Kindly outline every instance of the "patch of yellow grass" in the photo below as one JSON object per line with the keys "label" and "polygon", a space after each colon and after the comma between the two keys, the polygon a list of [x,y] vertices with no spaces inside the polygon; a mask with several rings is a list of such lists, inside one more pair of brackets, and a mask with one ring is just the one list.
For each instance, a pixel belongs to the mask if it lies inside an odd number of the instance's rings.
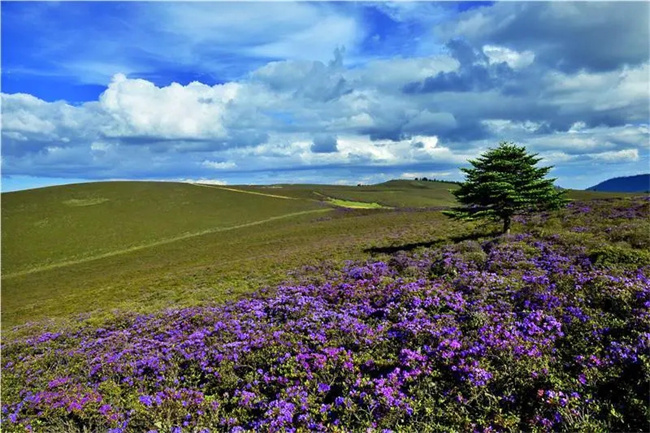
{"label": "patch of yellow grass", "polygon": [[373,203],[353,201],[344,200],[340,199],[328,198],[328,202],[336,206],[349,208],[356,209],[390,209],[389,207],[383,206],[377,203]]}
{"label": "patch of yellow grass", "polygon": [[110,200],[106,198],[97,197],[99,198],[77,199],[73,199],[65,200],[63,203],[66,205],[74,207],[90,206],[102,203]]}

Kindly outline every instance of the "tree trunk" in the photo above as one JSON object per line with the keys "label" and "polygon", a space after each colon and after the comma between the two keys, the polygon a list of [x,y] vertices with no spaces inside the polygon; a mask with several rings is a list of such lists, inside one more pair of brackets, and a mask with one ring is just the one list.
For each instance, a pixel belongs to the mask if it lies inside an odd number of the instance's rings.
{"label": "tree trunk", "polygon": [[511,219],[510,216],[507,216],[503,218],[503,234],[510,234]]}

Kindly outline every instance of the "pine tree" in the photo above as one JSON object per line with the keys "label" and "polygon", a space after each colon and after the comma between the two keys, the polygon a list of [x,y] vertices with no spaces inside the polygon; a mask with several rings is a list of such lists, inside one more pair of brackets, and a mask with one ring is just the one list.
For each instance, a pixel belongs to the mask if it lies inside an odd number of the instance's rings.
{"label": "pine tree", "polygon": [[541,159],[535,154],[527,154],[525,147],[502,141],[497,148],[491,149],[476,159],[469,161],[473,168],[460,168],[466,175],[466,181],[453,193],[462,206],[444,213],[454,219],[491,219],[503,222],[503,234],[510,233],[511,220],[514,215],[562,208],[568,201],[564,196],[564,192],[555,188],[554,183],[555,179],[544,179],[552,167],[534,167]]}

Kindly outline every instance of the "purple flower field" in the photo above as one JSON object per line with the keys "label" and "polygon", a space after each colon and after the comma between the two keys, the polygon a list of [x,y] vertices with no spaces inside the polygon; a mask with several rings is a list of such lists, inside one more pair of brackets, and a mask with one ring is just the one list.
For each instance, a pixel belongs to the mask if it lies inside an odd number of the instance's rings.
{"label": "purple flower field", "polygon": [[226,305],[172,310],[146,316],[124,315],[99,328],[94,327],[45,333],[2,343],[2,431],[217,432],[265,431],[272,432],[313,431],[436,431],[485,432],[508,431],[647,431],[650,414],[650,263],[647,198],[571,204],[564,212],[518,219],[520,234],[495,239],[469,240],[432,249],[397,253],[384,260],[300,270],[290,283]]}

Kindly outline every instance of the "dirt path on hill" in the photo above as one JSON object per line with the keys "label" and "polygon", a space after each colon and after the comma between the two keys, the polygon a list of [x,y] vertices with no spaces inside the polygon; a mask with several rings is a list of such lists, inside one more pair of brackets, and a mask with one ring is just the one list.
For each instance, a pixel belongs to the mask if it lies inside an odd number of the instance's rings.
{"label": "dirt path on hill", "polygon": [[325,208],[291,213],[261,220],[229,227],[222,227],[205,230],[165,239],[150,243],[113,251],[106,253],[74,260],[65,261],[57,263],[41,266],[18,272],[2,275],[3,280],[15,277],[22,276],[38,272],[77,264],[124,254],[174,242],[181,240],[213,233],[233,230],[258,225],[277,220],[313,213],[321,213],[331,211],[333,208]]}
{"label": "dirt path on hill", "polygon": [[202,184],[198,183],[192,183],[192,185],[203,187],[220,189],[229,191],[249,194],[258,195],[276,198],[292,200],[301,200],[300,198],[290,197],[271,194],[264,193],[253,191],[242,190],[238,189],[215,185]]}

